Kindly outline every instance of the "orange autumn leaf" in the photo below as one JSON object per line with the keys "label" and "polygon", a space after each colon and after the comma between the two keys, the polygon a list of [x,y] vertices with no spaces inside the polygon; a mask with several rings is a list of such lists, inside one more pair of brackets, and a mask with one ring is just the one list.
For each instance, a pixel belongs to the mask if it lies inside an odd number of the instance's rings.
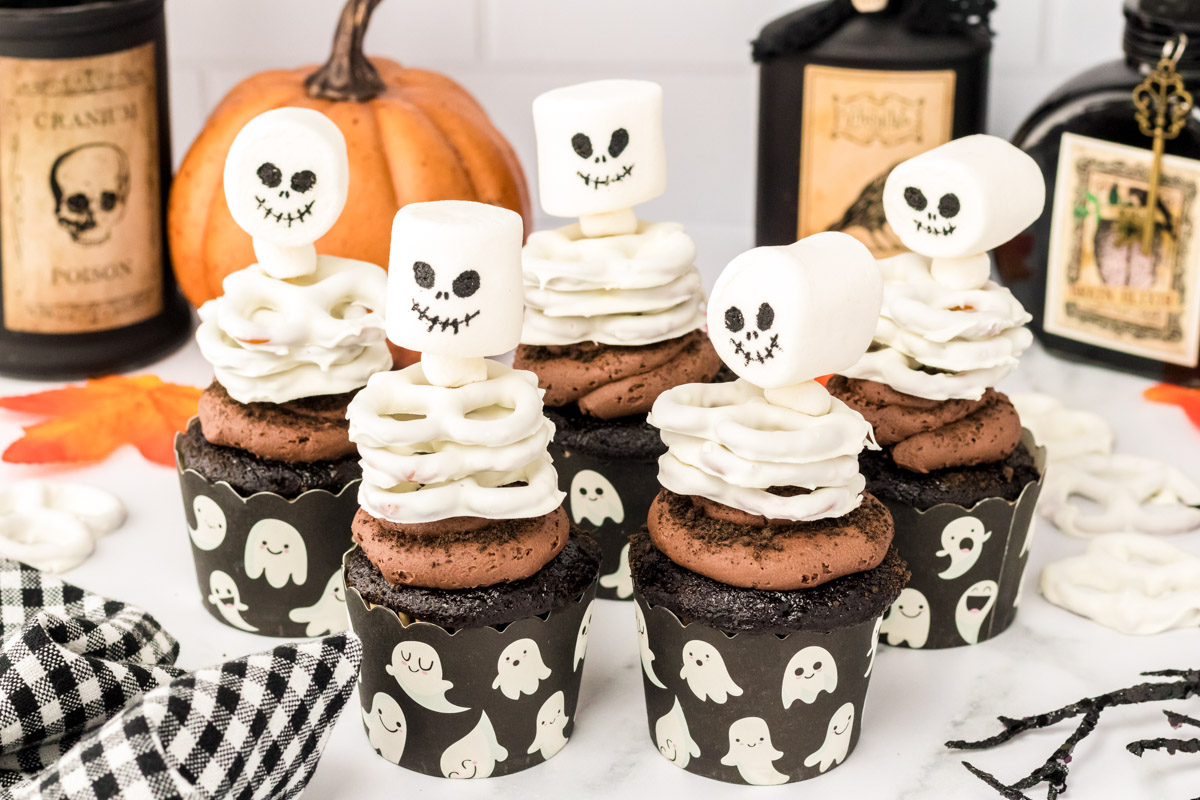
{"label": "orange autumn leaf", "polygon": [[84,384],[27,395],[0,398],[0,408],[52,417],[24,429],[24,435],[5,450],[2,457],[6,463],[90,462],[102,460],[122,445],[133,444],[146,459],[167,466],[175,464],[173,441],[175,433],[184,430],[189,419],[196,414],[200,388],[166,383],[154,376],[143,375],[130,377],[113,376],[90,380]]}
{"label": "orange autumn leaf", "polygon": [[1196,427],[1200,428],[1200,389],[1183,387],[1175,385],[1162,383],[1145,390],[1144,397],[1150,401],[1171,404],[1180,406],[1191,421]]}

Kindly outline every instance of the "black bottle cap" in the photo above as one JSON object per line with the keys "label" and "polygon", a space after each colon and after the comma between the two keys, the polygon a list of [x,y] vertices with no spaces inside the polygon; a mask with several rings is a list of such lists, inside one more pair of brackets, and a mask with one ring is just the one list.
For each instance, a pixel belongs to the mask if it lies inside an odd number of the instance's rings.
{"label": "black bottle cap", "polygon": [[1188,36],[1189,42],[1176,67],[1181,72],[1200,72],[1200,3],[1195,0],[1126,0],[1124,10],[1127,24],[1124,35],[1124,49],[1130,61],[1153,65],[1162,57],[1164,44],[1177,39],[1181,33]]}

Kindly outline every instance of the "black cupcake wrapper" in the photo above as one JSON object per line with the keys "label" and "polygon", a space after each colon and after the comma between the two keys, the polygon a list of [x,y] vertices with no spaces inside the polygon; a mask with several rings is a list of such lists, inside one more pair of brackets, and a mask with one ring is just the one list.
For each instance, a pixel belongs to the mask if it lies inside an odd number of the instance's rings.
{"label": "black cupcake wrapper", "polygon": [[650,737],[662,756],[679,768],[708,778],[736,784],[773,785],[815,778],[843,763],[858,742],[862,713],[877,646],[878,619],[828,633],[798,632],[785,636],[746,633],[728,634],[699,620],[685,624],[669,609],[649,604],[640,594],[636,597],[638,632]]}
{"label": "black cupcake wrapper", "polygon": [[562,750],[573,731],[595,592],[595,582],[579,597],[545,615],[521,619],[502,627],[463,628],[452,631],[428,622],[412,621],[405,625],[395,611],[382,606],[369,606],[353,586],[348,587],[347,598],[351,629],[363,642],[364,654],[359,686],[362,718],[369,746],[385,759],[413,771],[445,778],[485,778],[515,773],[546,761]]}
{"label": "black cupcake wrapper", "polygon": [[352,542],[351,523],[358,509],[357,492],[360,480],[349,482],[337,495],[325,490],[310,490],[291,500],[267,491],[244,497],[224,481],[211,481],[193,469],[178,469],[186,522],[202,603],[217,620],[236,629],[267,636],[291,638],[314,637],[345,630],[347,622],[341,558]]}
{"label": "black cupcake wrapper", "polygon": [[1015,621],[1033,532],[1034,511],[1045,476],[1045,449],[1035,445],[1029,431],[1023,431],[1022,442],[1033,454],[1040,478],[1026,485],[1015,502],[989,497],[969,508],[945,502],[924,511],[880,497],[893,515],[895,526],[894,544],[913,575],[902,593],[885,615],[880,640],[887,645],[934,649],[968,646],[996,637]]}
{"label": "black cupcake wrapper", "polygon": [[612,460],[596,458],[574,449],[567,450],[552,441],[549,449],[558,473],[560,489],[567,494],[565,506],[574,525],[592,535],[601,547],[602,559],[597,598],[630,601],[634,592],[628,561],[629,538],[644,526],[652,503],[659,490],[657,459],[643,460]]}

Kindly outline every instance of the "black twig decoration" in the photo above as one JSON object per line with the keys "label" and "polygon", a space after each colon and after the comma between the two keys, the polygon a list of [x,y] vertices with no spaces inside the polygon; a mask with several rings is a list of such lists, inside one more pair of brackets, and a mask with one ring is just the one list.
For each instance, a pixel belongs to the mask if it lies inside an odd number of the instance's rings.
{"label": "black twig decoration", "polygon": [[[1116,706],[1186,699],[1200,694],[1200,670],[1163,670],[1143,673],[1143,676],[1172,679],[1166,681],[1148,682],[1079,701],[1050,712],[1017,719],[1002,716],[998,718],[1005,730],[994,736],[974,742],[959,740],[947,742],[946,747],[962,750],[976,750],[987,749],[1009,741],[1025,731],[1049,727],[1067,719],[1081,718],[1076,728],[1063,744],[1039,767],[1015,783],[1005,784],[994,776],[965,761],[964,767],[1008,800],[1031,800],[1022,792],[1043,783],[1047,785],[1047,800],[1055,800],[1066,791],[1069,767],[1075,747],[1094,730],[1104,709]],[[1130,743],[1126,749],[1140,757],[1146,750],[1162,750],[1168,753],[1200,753],[1200,739],[1176,739],[1158,738]],[[1200,728],[1200,721],[1171,711],[1165,711],[1169,723],[1177,729],[1184,724]]]}

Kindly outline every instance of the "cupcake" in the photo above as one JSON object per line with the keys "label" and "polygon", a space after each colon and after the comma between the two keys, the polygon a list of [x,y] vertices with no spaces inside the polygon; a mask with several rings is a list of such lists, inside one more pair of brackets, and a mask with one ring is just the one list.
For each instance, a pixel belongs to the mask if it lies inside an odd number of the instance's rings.
{"label": "cupcake", "polygon": [[886,289],[871,351],[827,384],[831,393],[870,420],[882,451],[864,453],[860,461],[870,491],[888,506],[896,521],[896,545],[912,571],[913,579],[882,624],[886,643],[917,648],[941,648],[975,644],[1002,633],[1014,620],[1029,547],[1033,509],[1040,491],[1044,460],[1008,398],[993,387],[1012,371],[1033,337],[1024,326],[1031,318],[1008,290],[991,281],[988,251],[1016,235],[1041,214],[1045,193],[1042,175],[1030,157],[1001,139],[979,135],[956,140],[898,165],[884,185],[884,207],[890,224],[912,252],[880,262]]}
{"label": "cupcake", "polygon": [[785,247],[759,247],[734,258],[717,281],[708,311],[708,332],[723,362],[741,378],[731,383],[683,385],[660,395],[649,418],[669,448],[659,461],[662,489],[652,504],[645,533],[634,536],[630,557],[650,735],[661,754],[678,767],[717,780],[758,785],[780,784],[817,777],[845,761],[858,740],[881,617],[901,591],[909,574],[893,546],[892,516],[881,502],[865,491],[857,459],[864,447],[873,447],[869,423],[812,379],[855,362],[870,343],[881,296],[881,278],[868,249],[846,233],[821,233]]}
{"label": "cupcake", "polygon": [[640,528],[656,491],[655,464],[664,447],[645,417],[661,392],[683,383],[712,381],[722,366],[704,332],[704,294],[692,239],[678,223],[638,221],[632,207],[661,195],[667,181],[662,133],[662,89],[655,83],[630,80],[604,80],[557,89],[539,96],[532,104],[538,148],[540,195],[543,208],[549,215],[578,218],[578,224],[532,233],[524,249],[525,323],[513,365],[536,373],[557,432],[552,448],[574,524],[593,533],[604,551],[600,597],[628,600],[632,595],[627,559],[629,536]]}
{"label": "cupcake", "polygon": [[176,440],[177,462],[197,577],[205,606],[218,620],[244,631],[283,637],[317,636],[345,629],[346,615],[341,576],[341,556],[350,545],[350,524],[357,510],[356,494],[361,475],[345,415],[349,401],[374,373],[392,368],[381,313],[386,294],[386,271],[371,263],[316,254],[313,243],[335,223],[345,204],[349,171],[345,142],[335,123],[311,109],[281,108],[252,119],[236,136],[225,164],[224,189],[231,216],[252,237],[258,262],[225,277],[222,296],[203,305],[196,337],[203,356],[214,366],[215,380],[201,395],[197,416]]}
{"label": "cupcake", "polygon": [[399,371],[375,374],[349,406],[350,436],[360,451],[363,479],[352,533],[357,546],[346,555],[344,569],[351,626],[363,641],[362,715],[370,745],[382,757],[405,768],[445,778],[483,778],[516,772],[545,761],[562,749],[573,728],[600,557],[599,546],[586,534],[572,530],[547,446],[555,428],[544,415],[536,375],[485,358],[514,348],[521,330],[521,217],[512,211],[478,203],[447,201],[408,205],[397,213],[393,225],[388,290],[388,338],[399,346],[422,352],[422,361]]}

